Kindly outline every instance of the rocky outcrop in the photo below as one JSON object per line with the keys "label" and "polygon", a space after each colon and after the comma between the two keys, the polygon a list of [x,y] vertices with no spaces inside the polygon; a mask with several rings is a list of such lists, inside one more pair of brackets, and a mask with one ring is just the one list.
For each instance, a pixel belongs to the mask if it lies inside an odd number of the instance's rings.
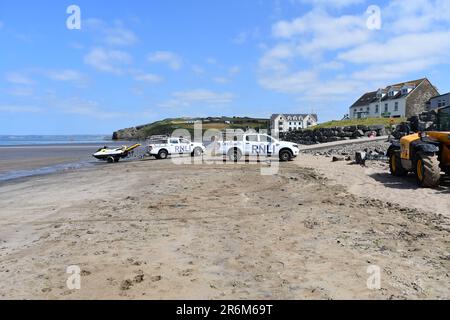
{"label": "rocky outcrop", "polygon": [[307,130],[293,131],[282,134],[280,134],[280,139],[305,145],[310,145],[320,143],[333,142],[337,141],[357,139],[370,136],[370,135],[381,136],[386,135],[386,130],[384,125],[375,125],[371,126],[359,125],[351,126],[328,128],[322,128],[314,130]]}

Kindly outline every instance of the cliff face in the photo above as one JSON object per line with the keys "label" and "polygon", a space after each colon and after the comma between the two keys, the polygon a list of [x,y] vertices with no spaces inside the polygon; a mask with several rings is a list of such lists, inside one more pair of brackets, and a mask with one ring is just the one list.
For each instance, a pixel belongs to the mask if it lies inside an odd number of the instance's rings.
{"label": "cliff face", "polygon": [[139,130],[135,127],[131,127],[133,128],[130,128],[119,130],[113,133],[112,139],[115,140],[130,140],[139,139]]}
{"label": "cliff face", "polygon": [[244,130],[251,129],[268,129],[269,121],[268,119],[260,119],[244,117],[211,117],[207,118],[186,119],[182,118],[176,119],[167,119],[144,125],[119,130],[113,133],[112,140],[144,140],[148,137],[154,135],[171,135],[175,129],[184,129],[193,134],[194,130],[194,120],[203,122],[203,131],[214,128],[219,130],[230,129],[240,129]]}

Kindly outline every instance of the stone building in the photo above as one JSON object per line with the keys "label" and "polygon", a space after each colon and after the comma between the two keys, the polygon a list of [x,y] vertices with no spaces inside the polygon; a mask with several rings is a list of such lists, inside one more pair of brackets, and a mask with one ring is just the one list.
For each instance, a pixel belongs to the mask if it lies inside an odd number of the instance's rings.
{"label": "stone building", "polygon": [[349,115],[351,119],[382,117],[393,118],[409,117],[420,113],[427,110],[427,102],[433,97],[439,95],[437,90],[426,77],[422,79],[391,85],[385,88],[378,89],[377,91],[367,92],[351,106]]}
{"label": "stone building", "polygon": [[318,121],[318,118],[316,114],[272,114],[270,121],[270,128],[276,132],[281,133],[303,129],[317,125]]}

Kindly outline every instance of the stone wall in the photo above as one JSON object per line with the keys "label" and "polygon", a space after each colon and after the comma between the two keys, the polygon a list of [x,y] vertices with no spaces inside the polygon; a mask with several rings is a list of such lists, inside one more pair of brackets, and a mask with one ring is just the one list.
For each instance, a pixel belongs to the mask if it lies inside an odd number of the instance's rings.
{"label": "stone wall", "polygon": [[286,141],[294,142],[299,144],[308,145],[337,141],[357,139],[369,136],[373,131],[378,136],[383,136],[387,134],[384,125],[378,125],[368,126],[362,125],[352,126],[328,128],[322,128],[314,130],[307,130],[293,131],[285,133],[280,133],[280,139]]}
{"label": "stone wall", "polygon": [[406,117],[411,117],[418,114],[424,112],[426,107],[426,103],[433,97],[439,95],[438,91],[436,89],[428,80],[424,80],[407,98],[406,105]]}

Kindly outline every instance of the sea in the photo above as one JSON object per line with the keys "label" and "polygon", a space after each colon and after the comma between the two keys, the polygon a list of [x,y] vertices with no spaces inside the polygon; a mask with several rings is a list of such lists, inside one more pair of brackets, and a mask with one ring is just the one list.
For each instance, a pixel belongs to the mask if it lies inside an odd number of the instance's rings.
{"label": "sea", "polygon": [[0,135],[0,146],[6,146],[49,145],[74,144],[100,144],[108,142],[112,142],[110,135],[43,135]]}
{"label": "sea", "polygon": [[0,184],[14,180],[64,171],[105,164],[95,159],[92,155],[100,148],[106,146],[113,148],[122,146],[124,144],[129,145],[133,143],[129,142],[119,142],[111,140],[111,136],[105,135],[0,135]]}

